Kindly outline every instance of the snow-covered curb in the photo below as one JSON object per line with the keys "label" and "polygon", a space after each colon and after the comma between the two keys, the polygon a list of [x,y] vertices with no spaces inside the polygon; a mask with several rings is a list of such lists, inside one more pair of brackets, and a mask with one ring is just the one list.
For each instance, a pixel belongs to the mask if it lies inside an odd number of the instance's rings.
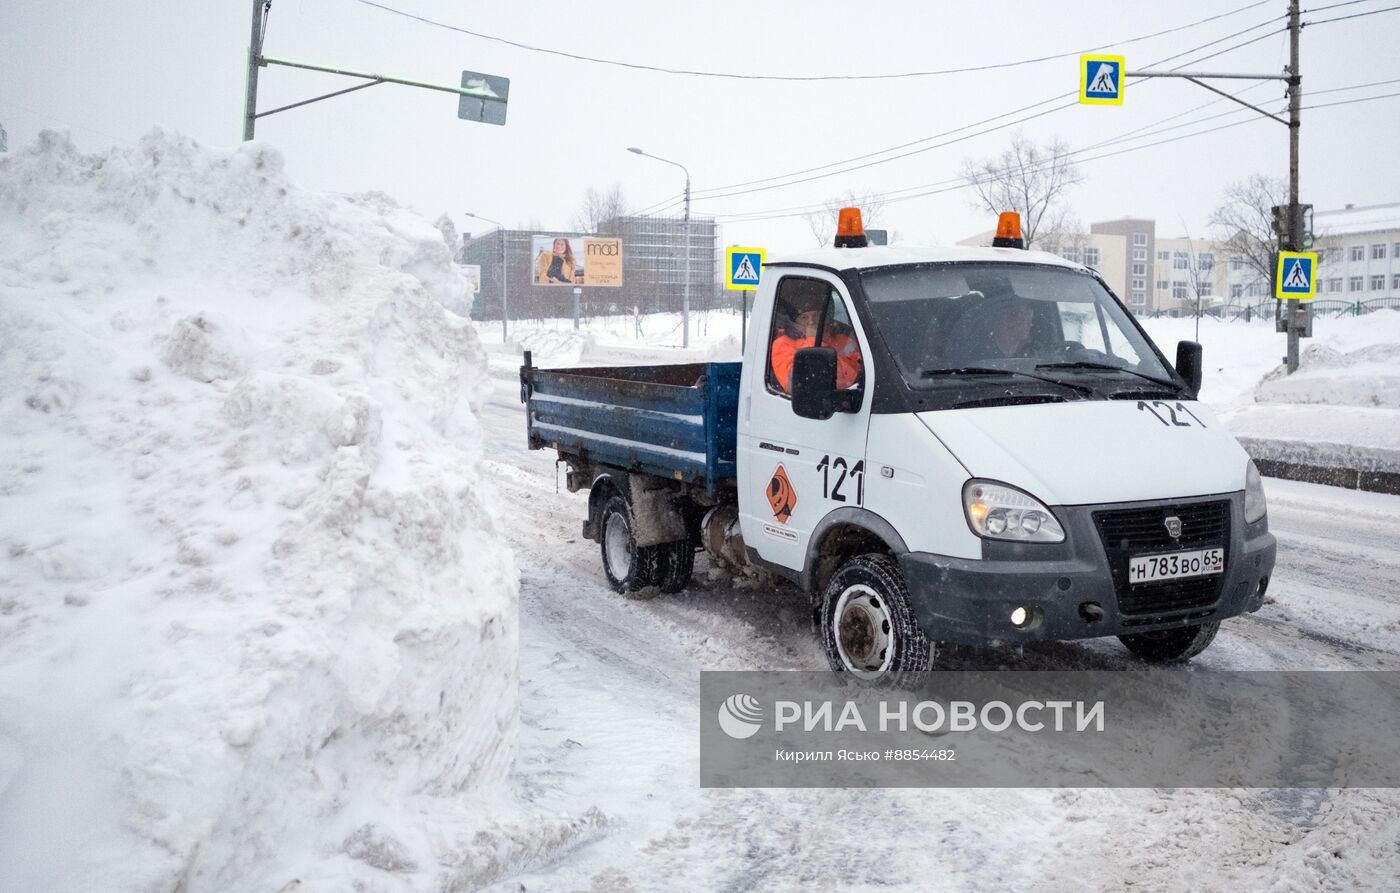
{"label": "snow-covered curb", "polygon": [[[1253,402],[1223,416],[1235,434],[1266,474],[1348,487],[1394,493],[1400,491],[1400,343],[1379,342],[1345,353],[1324,344],[1310,344],[1301,356],[1299,370],[1288,376],[1280,365],[1265,375],[1254,390]],[[1383,331],[1395,314],[1377,314],[1372,324]]]}

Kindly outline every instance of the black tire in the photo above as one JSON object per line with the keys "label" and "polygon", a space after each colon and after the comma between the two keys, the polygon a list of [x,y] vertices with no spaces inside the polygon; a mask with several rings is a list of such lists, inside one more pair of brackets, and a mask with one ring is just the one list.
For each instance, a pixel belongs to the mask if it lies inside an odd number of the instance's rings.
{"label": "black tire", "polygon": [[1154,663],[1168,663],[1189,660],[1204,651],[1213,642],[1221,623],[1214,622],[1177,629],[1118,636],[1119,640],[1132,652],[1141,659]]}
{"label": "black tire", "polygon": [[655,595],[660,574],[660,547],[637,547],[633,531],[633,523],[629,505],[621,495],[613,495],[607,499],[600,512],[598,522],[598,534],[605,577],[614,591],[630,596]]}
{"label": "black tire", "polygon": [[671,594],[684,590],[689,584],[693,571],[695,559],[695,550],[693,542],[689,539],[665,544],[655,547],[659,552],[657,575],[657,585],[662,593]]}
{"label": "black tire", "polygon": [[897,563],[892,557],[880,554],[867,554],[850,559],[837,570],[823,591],[821,611],[821,639],[831,668],[836,672],[849,673],[862,683],[897,683],[908,674],[928,671],[930,664],[930,643],[915,619],[908,590]]}

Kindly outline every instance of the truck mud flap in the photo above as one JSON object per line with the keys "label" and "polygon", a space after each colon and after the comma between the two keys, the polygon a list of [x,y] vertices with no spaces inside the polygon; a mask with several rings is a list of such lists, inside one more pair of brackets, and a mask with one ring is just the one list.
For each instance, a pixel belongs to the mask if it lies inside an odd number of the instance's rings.
{"label": "truck mud flap", "polygon": [[629,475],[630,502],[633,519],[633,534],[638,547],[645,547],[687,539],[689,535],[684,516],[674,501],[678,494],[671,483],[649,475]]}

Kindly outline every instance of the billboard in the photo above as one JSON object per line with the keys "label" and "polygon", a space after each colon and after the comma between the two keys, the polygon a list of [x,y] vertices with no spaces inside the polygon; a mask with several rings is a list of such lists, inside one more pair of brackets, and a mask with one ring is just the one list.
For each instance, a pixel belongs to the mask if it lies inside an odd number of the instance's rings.
{"label": "billboard", "polygon": [[474,294],[479,293],[481,289],[481,265],[474,265],[464,264],[459,266],[470,283],[471,292]]}
{"label": "billboard", "polygon": [[532,280],[535,285],[594,286],[616,287],[623,285],[622,251],[621,238],[533,235],[532,240],[532,251],[534,258]]}

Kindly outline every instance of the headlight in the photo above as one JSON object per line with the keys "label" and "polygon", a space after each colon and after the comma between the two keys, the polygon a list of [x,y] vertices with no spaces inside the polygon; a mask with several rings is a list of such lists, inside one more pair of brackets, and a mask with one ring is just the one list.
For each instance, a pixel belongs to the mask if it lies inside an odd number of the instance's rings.
{"label": "headlight", "polygon": [[1026,493],[1002,483],[973,479],[964,484],[962,493],[965,512],[969,525],[978,536],[991,539],[1024,542],[1058,543],[1065,540],[1064,530],[1052,512],[1043,504]]}
{"label": "headlight", "polygon": [[1261,476],[1253,460],[1247,462],[1244,512],[1246,523],[1253,523],[1265,518],[1267,511],[1266,501]]}

